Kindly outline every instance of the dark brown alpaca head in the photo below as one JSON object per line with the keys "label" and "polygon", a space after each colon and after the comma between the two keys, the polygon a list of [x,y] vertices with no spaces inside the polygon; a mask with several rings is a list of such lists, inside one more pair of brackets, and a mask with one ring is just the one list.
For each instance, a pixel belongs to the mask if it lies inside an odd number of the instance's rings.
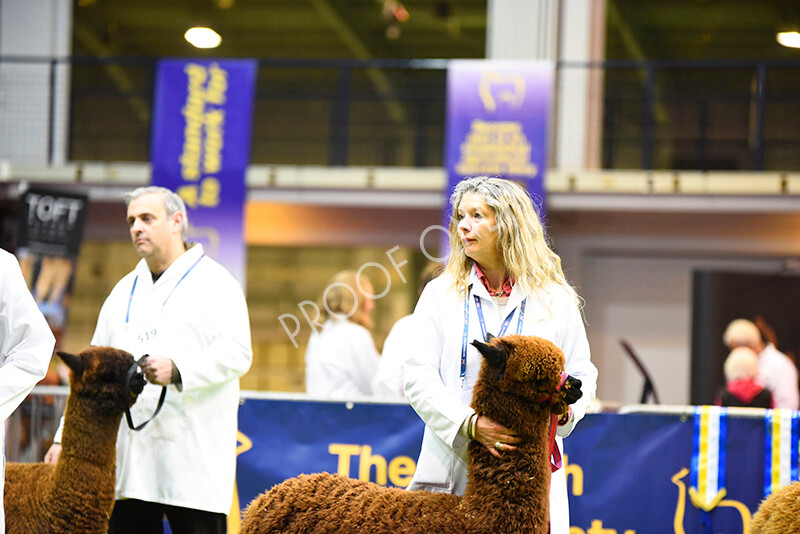
{"label": "dark brown alpaca head", "polygon": [[476,341],[472,343],[484,357],[480,376],[474,388],[473,407],[478,413],[484,413],[502,423],[515,428],[524,418],[524,412],[534,408],[547,407],[549,411],[558,415],[565,413],[570,405],[581,397],[581,380],[569,376],[562,382],[565,361],[562,351],[548,340],[532,336],[510,335],[499,338],[490,338],[487,344]]}
{"label": "dark brown alpaca head", "polygon": [[126,375],[135,362],[133,356],[127,352],[109,347],[89,347],[76,356],[65,352],[57,352],[59,356],[71,370],[70,381],[70,394],[82,398],[92,399],[91,406],[101,414],[110,416],[120,414],[130,407],[144,388],[145,380],[141,373],[136,373],[130,380],[130,390],[127,395],[123,394]]}

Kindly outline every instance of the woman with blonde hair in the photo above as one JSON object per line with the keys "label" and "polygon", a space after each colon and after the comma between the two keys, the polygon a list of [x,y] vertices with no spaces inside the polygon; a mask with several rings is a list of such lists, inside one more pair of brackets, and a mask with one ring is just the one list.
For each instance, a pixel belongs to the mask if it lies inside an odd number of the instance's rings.
{"label": "woman with blonde hair", "polygon": [[[409,343],[410,355],[403,368],[406,396],[426,425],[417,468],[409,488],[463,494],[466,484],[468,442],[475,439],[496,456],[512,453],[520,440],[515,429],[504,427],[484,414],[476,413],[470,406],[472,390],[480,368],[481,356],[469,342],[507,334],[535,335],[550,340],[564,351],[567,373],[581,380],[583,396],[559,422],[556,442],[563,451],[562,438],[568,436],[595,397],[597,372],[591,360],[580,307],[580,299],[564,277],[560,259],[546,243],[543,227],[527,192],[512,181],[483,176],[462,180],[451,195],[450,254],[444,274],[426,285],[414,313],[416,335]],[[569,517],[564,467],[553,472],[550,489],[551,533],[568,534]]]}
{"label": "woman with blonde hair", "polygon": [[315,327],[309,340],[305,356],[306,364],[306,392],[314,396],[338,398],[349,398],[372,395],[371,382],[378,366],[379,356],[369,329],[372,327],[371,312],[374,308],[373,289],[368,279],[354,271],[342,271],[332,278],[319,300],[321,330]]}

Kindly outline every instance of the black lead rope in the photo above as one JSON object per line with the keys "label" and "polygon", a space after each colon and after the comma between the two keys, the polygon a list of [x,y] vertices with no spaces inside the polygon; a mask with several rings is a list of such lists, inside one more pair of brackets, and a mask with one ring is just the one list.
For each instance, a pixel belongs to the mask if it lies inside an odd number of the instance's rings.
{"label": "black lead rope", "polygon": [[163,386],[154,414],[147,420],[137,426],[134,426],[132,418],[128,404],[132,393],[131,386],[131,381],[136,374],[138,369],[140,369],[149,355],[144,355],[130,367],[125,378],[123,393],[125,397],[125,415],[129,428],[134,431],[138,431],[142,429],[158,414],[162,407],[167,391],[167,387]]}

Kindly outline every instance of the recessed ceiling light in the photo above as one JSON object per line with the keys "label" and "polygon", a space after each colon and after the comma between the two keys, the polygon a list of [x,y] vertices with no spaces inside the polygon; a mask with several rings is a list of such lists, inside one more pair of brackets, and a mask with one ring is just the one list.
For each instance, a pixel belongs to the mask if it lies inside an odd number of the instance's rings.
{"label": "recessed ceiling light", "polygon": [[783,31],[777,33],[776,38],[778,43],[786,47],[796,48],[800,48],[800,32],[796,31]]}
{"label": "recessed ceiling light", "polygon": [[193,27],[185,32],[184,37],[189,43],[198,48],[204,49],[215,48],[219,46],[222,40],[220,35],[212,29],[207,27]]}

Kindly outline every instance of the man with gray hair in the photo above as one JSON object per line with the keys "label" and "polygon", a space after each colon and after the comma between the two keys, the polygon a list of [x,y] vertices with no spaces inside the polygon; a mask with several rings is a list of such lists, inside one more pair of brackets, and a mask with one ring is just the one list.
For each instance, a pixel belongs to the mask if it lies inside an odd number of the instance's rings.
{"label": "man with gray hair", "polygon": [[727,327],[723,335],[723,340],[726,346],[732,351],[739,347],[747,347],[758,355],[759,379],[764,386],[771,391],[775,408],[797,410],[800,406],[800,393],[798,389],[798,376],[797,367],[787,355],[781,352],[771,343],[765,343],[759,329],[752,321],[740,318],[732,321]]}
{"label": "man with gray hair", "polygon": [[[226,532],[226,515],[232,506],[236,459],[239,378],[250,368],[252,357],[248,312],[242,289],[232,275],[204,253],[202,245],[186,243],[187,216],[183,201],[174,193],[162,187],[144,187],[127,194],[127,220],[132,243],[142,261],[116,285],[102,307],[91,345],[108,345],[131,352],[137,358],[148,355],[142,370],[150,383],[170,387],[161,412],[138,433],[121,424],[117,441],[116,499],[108,533],[161,532],[164,515],[174,533],[215,534]],[[161,388],[146,388],[131,410],[134,421],[145,421],[155,411]],[[54,446],[45,461],[56,460],[59,446]]]}

